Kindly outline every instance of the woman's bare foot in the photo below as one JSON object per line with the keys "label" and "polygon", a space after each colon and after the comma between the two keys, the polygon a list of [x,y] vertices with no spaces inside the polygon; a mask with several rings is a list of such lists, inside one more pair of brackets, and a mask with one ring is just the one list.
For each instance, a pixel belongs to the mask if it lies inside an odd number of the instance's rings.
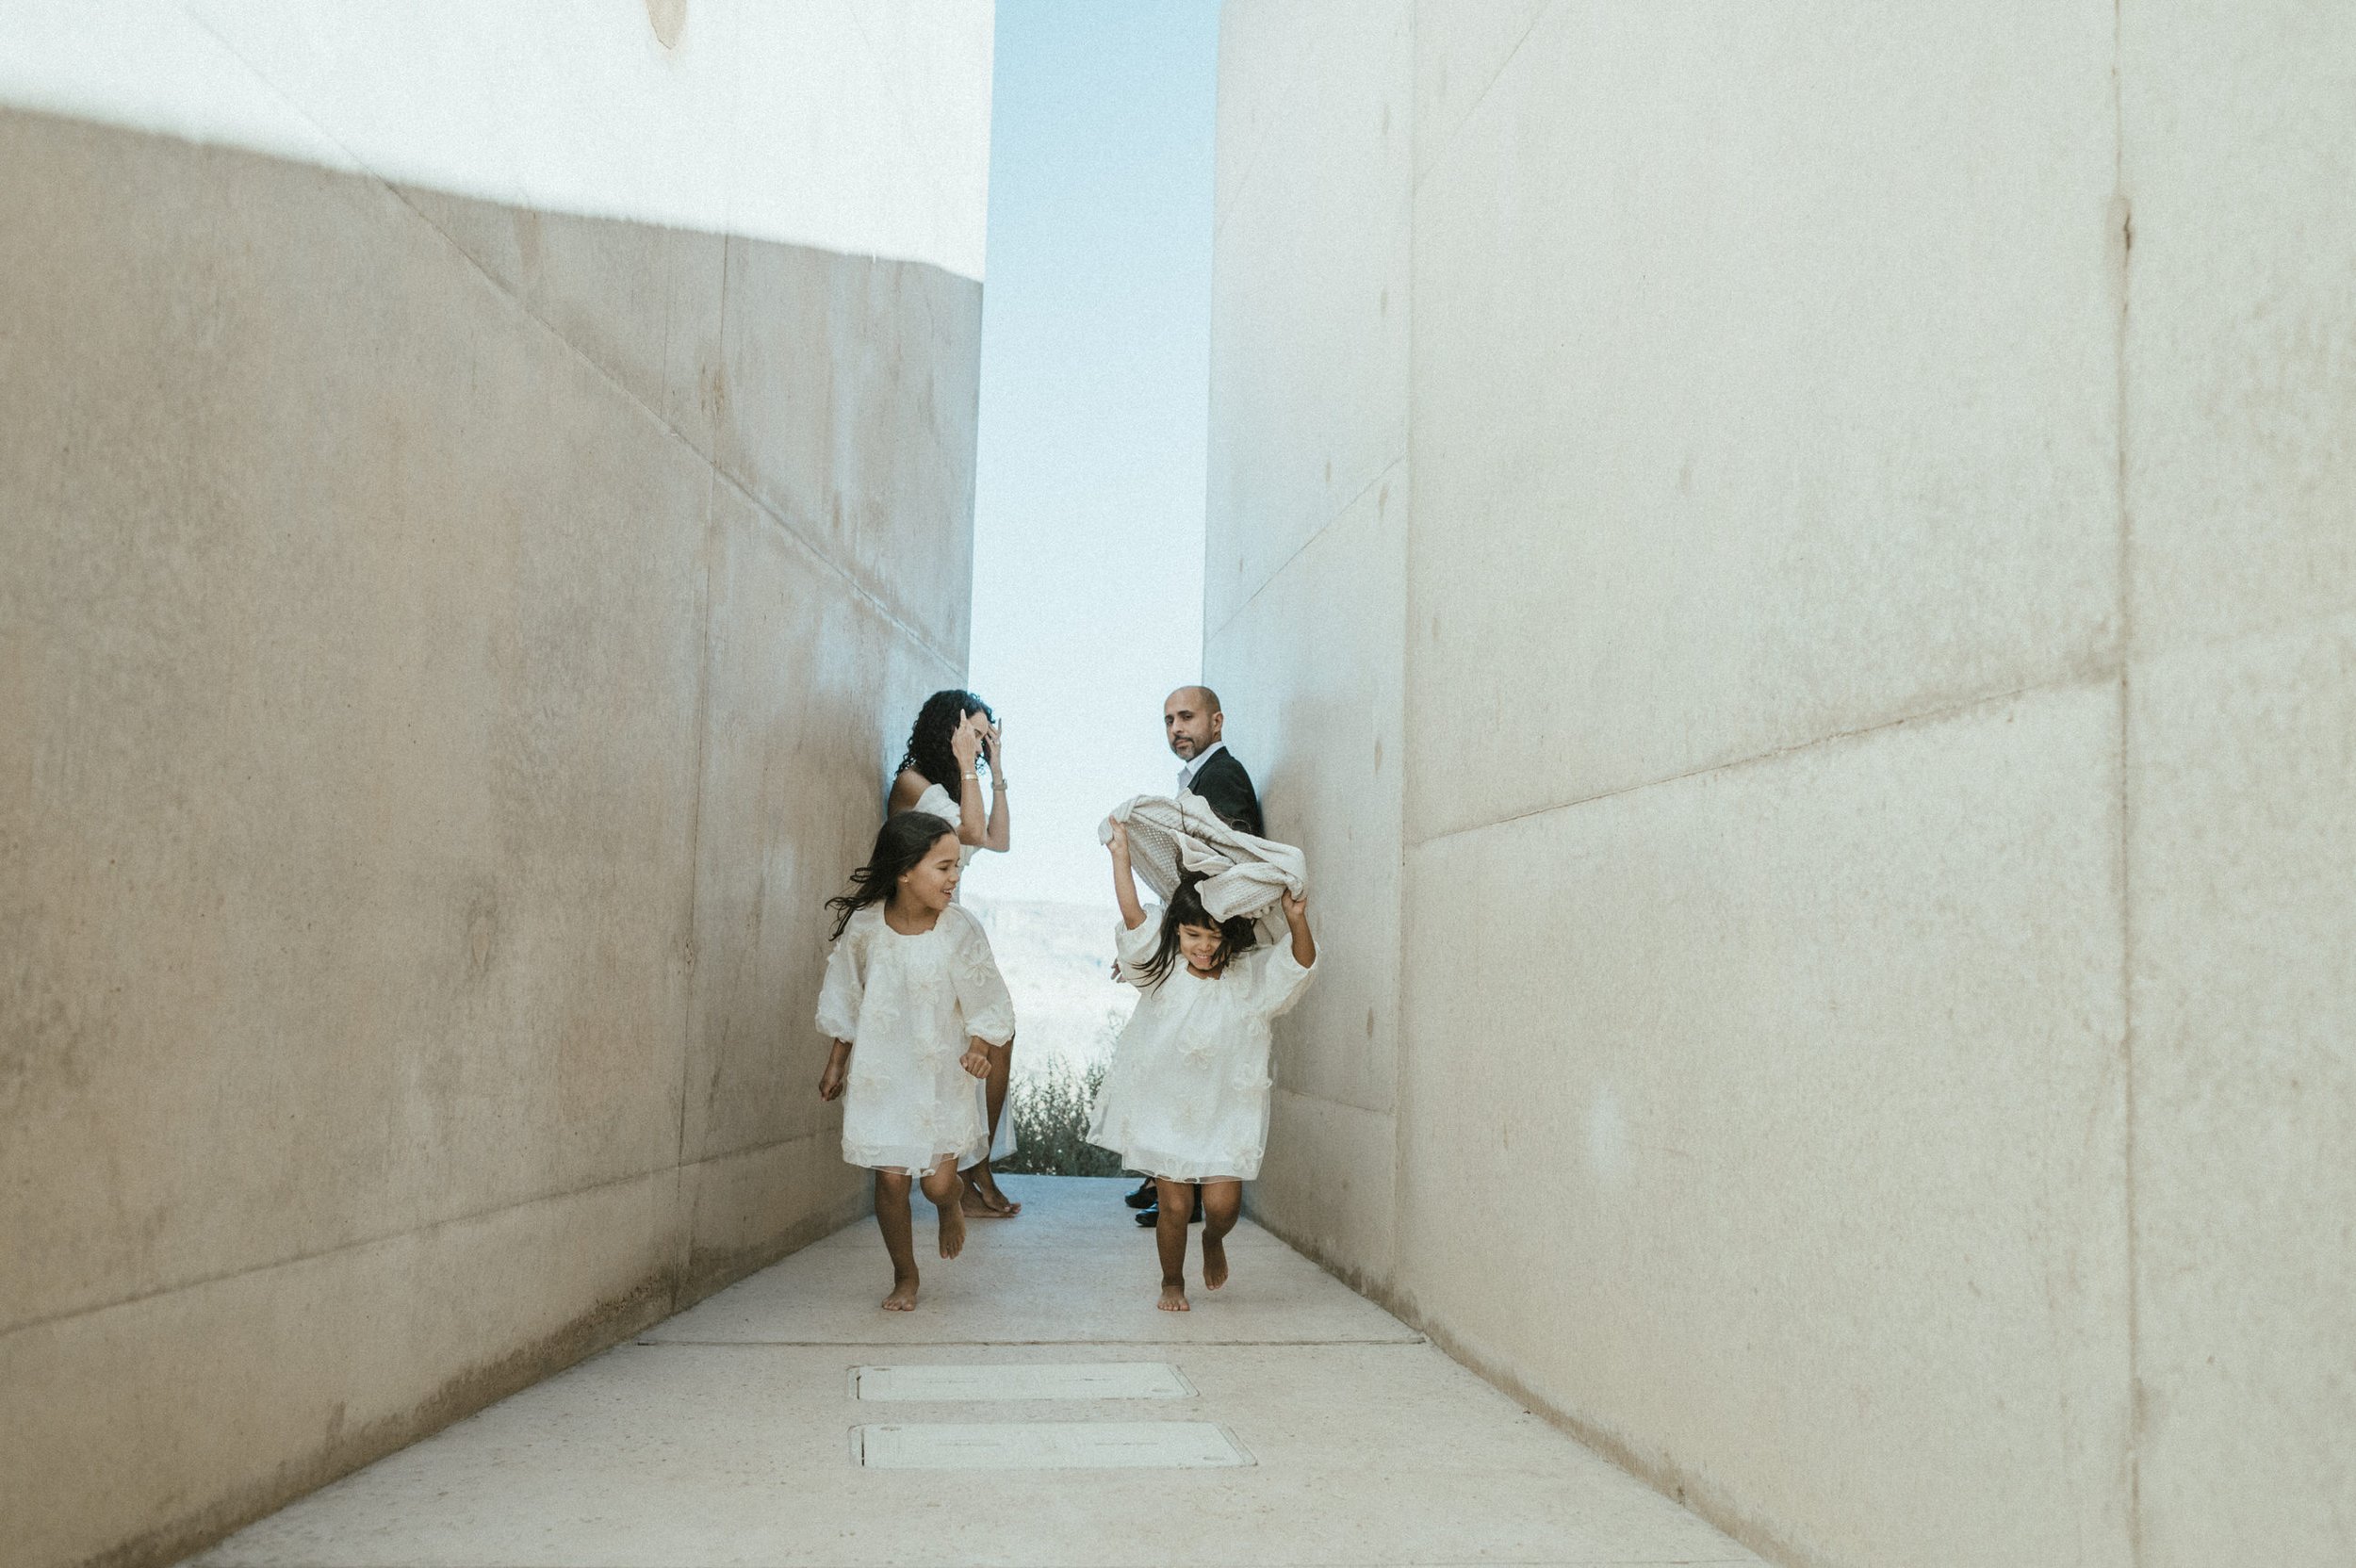
{"label": "woman's bare foot", "polygon": [[1203,1240],[1203,1277],[1207,1289],[1216,1290],[1223,1286],[1229,1276],[1229,1266],[1224,1249],[1224,1239],[1205,1234]]}
{"label": "woman's bare foot", "polygon": [[992,1217],[1012,1217],[1022,1213],[1023,1204],[1007,1197],[995,1182],[993,1175],[985,1168],[977,1168],[976,1172],[969,1173],[967,1178],[969,1190],[979,1199]]}
{"label": "woman's bare foot", "polygon": [[1190,1306],[1183,1283],[1166,1283],[1162,1288],[1161,1295],[1157,1304],[1158,1310],[1166,1312],[1189,1312]]}
{"label": "woman's bare foot", "polygon": [[959,1255],[966,1241],[966,1225],[961,1201],[939,1205],[939,1254],[944,1259],[954,1259]]}
{"label": "woman's bare foot", "polygon": [[917,1303],[919,1282],[917,1275],[910,1274],[904,1277],[896,1277],[893,1289],[882,1301],[881,1306],[884,1311],[903,1312],[912,1311]]}

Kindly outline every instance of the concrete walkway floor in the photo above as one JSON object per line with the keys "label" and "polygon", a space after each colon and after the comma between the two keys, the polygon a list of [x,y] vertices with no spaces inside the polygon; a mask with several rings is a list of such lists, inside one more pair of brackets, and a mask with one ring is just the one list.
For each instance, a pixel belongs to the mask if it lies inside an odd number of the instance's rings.
{"label": "concrete walkway floor", "polygon": [[[1249,1221],[1229,1241],[1235,1280],[1216,1295],[1195,1286],[1191,1315],[1158,1314],[1153,1243],[1118,1200],[1125,1183],[1016,1177],[1006,1184],[1028,1209],[1015,1221],[976,1222],[961,1260],[926,1263],[918,1312],[881,1313],[890,1272],[871,1222],[851,1226],[639,1336],[315,1494],[193,1560],[206,1568],[357,1568],[922,1564],[1724,1564],[1761,1560],[1521,1408]],[[875,1468],[879,1460],[922,1453],[944,1424],[1014,1424],[952,1451],[969,1462],[1040,1457],[1153,1459],[1138,1423],[1194,1423],[1185,1446],[1229,1462],[1210,1468]],[[1086,1374],[1077,1398],[1009,1397],[994,1367],[1144,1364]],[[1163,1397],[1102,1398],[1104,1380],[1160,1366]],[[961,1369],[877,1375],[873,1367]]]}

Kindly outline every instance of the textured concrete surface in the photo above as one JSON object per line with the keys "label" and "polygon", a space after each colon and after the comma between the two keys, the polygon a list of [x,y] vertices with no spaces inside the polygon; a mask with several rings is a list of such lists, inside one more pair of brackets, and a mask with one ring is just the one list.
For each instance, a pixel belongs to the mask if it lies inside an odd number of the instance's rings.
{"label": "textured concrete surface", "polygon": [[2124,165],[2135,231],[2124,344],[2128,421],[2122,441],[2130,535],[2129,797],[2137,1356],[2144,1416],[2138,1456],[2144,1568],[2193,1568],[2225,1560],[2356,1562],[2356,20],[2344,8],[2211,3],[2122,8]]}
{"label": "textured concrete surface", "polygon": [[[1461,1354],[1779,1559],[1814,1566],[2356,1561],[2350,1188],[2356,767],[2356,532],[2348,526],[2356,404],[2355,18],[2331,7],[1989,3],[1876,16],[1827,6],[1426,0],[1400,64],[1396,9],[1229,0],[1223,31],[1205,662],[1328,880],[1348,891],[1353,942],[1396,941],[1395,980],[1336,970],[1316,1026],[1284,1038],[1274,1142],[1253,1211]],[[1378,449],[1406,490],[1403,539],[1318,487]],[[1407,216],[1409,309],[1383,292]],[[1405,788],[1367,766],[1373,731]]]}
{"label": "textured concrete surface", "polygon": [[[12,1564],[160,1560],[597,1348],[843,1222],[864,1201],[799,1063],[825,938],[822,902],[863,851],[907,714],[962,670],[980,285],[924,268],[437,199],[373,179],[72,122],[0,110],[0,267],[10,279],[0,346],[0,1504]],[[786,419],[744,413],[735,375],[802,353],[832,364]],[[814,451],[825,461],[805,490],[779,482]]]}
{"label": "textured concrete surface", "polygon": [[[201,1568],[493,1568],[529,1564],[1148,1564],[1182,1560],[1263,1564],[1724,1564],[1759,1560],[1718,1532],[1529,1413],[1248,1221],[1235,1235],[1233,1282],[1183,1316],[1158,1313],[1151,1237],[1129,1224],[1119,1183],[1013,1177],[1006,1184],[1030,1206],[1020,1220],[975,1226],[966,1257],[924,1266],[924,1298],[913,1315],[876,1309],[890,1276],[872,1226],[858,1223],[622,1347],[505,1401],[254,1527],[196,1560]],[[866,1470],[853,1464],[848,1433],[860,1423],[1220,1422],[1235,1434],[1255,1462],[1224,1470],[950,1473]],[[856,1365],[1124,1361],[1172,1362],[1200,1392],[1199,1399],[862,1404],[851,1396],[848,1370]]]}
{"label": "textured concrete surface", "polygon": [[[1402,731],[1406,526],[1413,45],[1408,4],[1319,3],[1228,8],[1222,23],[1205,595],[1205,678],[1222,694],[1230,743],[1254,771],[1272,834],[1305,847],[1315,873],[1323,977],[1277,1026],[1269,1152],[1250,1200],[1265,1222],[1354,1282],[1380,1290],[1392,1277],[1403,787],[1413,740]],[[1299,91],[1304,73],[1326,90]]]}

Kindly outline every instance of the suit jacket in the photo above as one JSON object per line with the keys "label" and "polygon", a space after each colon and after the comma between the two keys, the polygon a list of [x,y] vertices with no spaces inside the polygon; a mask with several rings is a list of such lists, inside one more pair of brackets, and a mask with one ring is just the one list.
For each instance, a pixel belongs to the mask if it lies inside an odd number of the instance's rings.
{"label": "suit jacket", "polygon": [[1203,798],[1219,817],[1242,831],[1259,839],[1267,836],[1257,793],[1246,769],[1230,749],[1223,748],[1207,760],[1196,774],[1186,791]]}

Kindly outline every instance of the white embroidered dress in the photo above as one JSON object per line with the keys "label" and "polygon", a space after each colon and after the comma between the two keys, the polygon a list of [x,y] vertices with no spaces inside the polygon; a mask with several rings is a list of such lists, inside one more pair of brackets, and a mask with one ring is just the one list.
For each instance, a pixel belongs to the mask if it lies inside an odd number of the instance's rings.
{"label": "white embroidered dress", "polygon": [[1016,1032],[1012,1003],[979,922],[954,905],[942,911],[931,931],[910,937],[892,930],[878,904],[856,911],[828,957],[817,1015],[818,1028],[831,1038],[851,1041],[843,1132],[843,1158],[853,1166],[922,1174],[950,1155],[962,1167],[979,1159],[986,1143],[986,1119],[973,1090],[976,1081],[959,1065],[971,1037],[1004,1045]]}
{"label": "white embroidered dress", "polygon": [[1293,959],[1289,938],[1235,957],[1218,978],[1199,978],[1179,956],[1159,987],[1142,986],[1139,972],[1158,946],[1162,911],[1156,906],[1135,931],[1117,924],[1118,974],[1140,988],[1140,999],[1121,1036],[1092,1112],[1088,1141],[1121,1153],[1125,1168],[1173,1180],[1255,1179],[1259,1172],[1269,1119],[1270,1021],[1292,1007],[1315,973]]}

